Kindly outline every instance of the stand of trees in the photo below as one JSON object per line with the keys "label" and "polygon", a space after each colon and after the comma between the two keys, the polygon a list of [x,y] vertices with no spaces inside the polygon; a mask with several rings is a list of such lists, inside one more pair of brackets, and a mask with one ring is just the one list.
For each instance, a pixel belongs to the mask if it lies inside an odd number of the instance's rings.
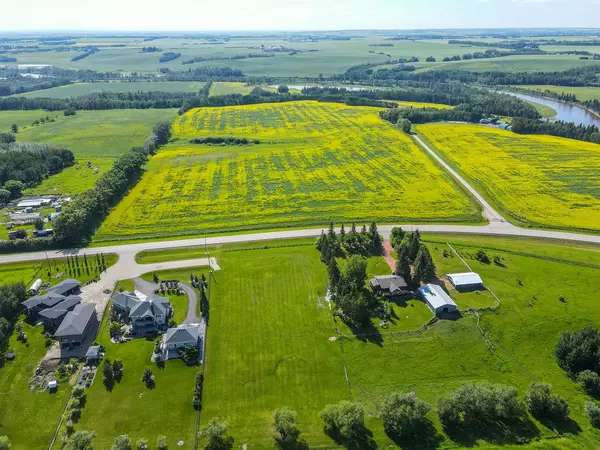
{"label": "stand of trees", "polygon": [[[22,183],[26,186],[34,186],[42,182],[47,176],[59,173],[64,169],[73,165],[75,161],[72,151],[65,148],[57,148],[51,145],[46,144],[24,143],[15,143],[3,144],[0,135],[0,184],[5,185],[10,181],[17,181]],[[21,195],[19,191],[18,195],[11,195],[12,199]]]}
{"label": "stand of trees", "polygon": [[19,314],[20,305],[27,297],[26,289],[24,283],[15,283],[13,284],[0,285],[0,367],[3,363],[6,350],[7,343]]}
{"label": "stand of trees", "polygon": [[399,227],[392,230],[390,242],[393,248],[397,251],[398,257],[396,264],[395,273],[403,277],[407,283],[417,287],[422,282],[427,282],[436,277],[436,267],[428,249],[420,240],[420,234],[418,230],[411,232],[405,232]]}
{"label": "stand of trees", "polygon": [[535,120],[517,117],[512,121],[512,131],[521,134],[541,134],[557,136],[591,142],[600,144],[600,129],[594,125],[586,126],[560,121],[552,122]]}

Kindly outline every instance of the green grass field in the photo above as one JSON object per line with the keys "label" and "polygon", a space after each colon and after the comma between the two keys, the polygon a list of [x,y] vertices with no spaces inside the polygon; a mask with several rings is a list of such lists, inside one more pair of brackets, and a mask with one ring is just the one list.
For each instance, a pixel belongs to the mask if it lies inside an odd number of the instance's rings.
{"label": "green grass field", "polygon": [[[69,278],[66,267],[67,262],[65,258],[51,258],[36,261],[0,264],[0,284],[6,284],[10,283],[21,282],[25,284],[27,288],[38,278],[52,285],[56,284],[66,278]],[[85,252],[87,256],[90,269],[89,275],[84,269],[80,274],[73,276],[83,283],[91,279],[95,279],[99,276],[91,267],[96,265],[96,253],[93,250]],[[118,259],[115,254],[104,254],[104,258],[107,268],[116,263]],[[83,251],[79,256],[80,267],[84,268]],[[55,276],[62,274],[64,276]]]}
{"label": "green grass field", "polygon": [[[40,185],[27,190],[27,194],[75,194],[91,188],[99,175],[111,168],[115,158],[136,145],[142,145],[155,123],[162,119],[171,119],[175,114],[174,110],[157,110],[119,110],[97,111],[78,111],[76,115],[67,117],[59,115],[56,122],[23,128],[16,137],[22,142],[36,142],[51,143],[71,149],[78,163],[64,171],[43,181]],[[12,112],[0,112],[0,123],[9,123],[14,120]],[[30,116],[35,120],[55,113],[36,112]],[[98,168],[100,172],[96,174],[86,165],[89,160],[94,168]],[[18,111],[15,117],[20,116]]]}
{"label": "green grass field", "polygon": [[557,112],[557,111],[550,107],[539,103],[527,100],[525,100],[525,101],[533,106],[534,106],[541,116],[547,118],[556,116]]}
{"label": "green grass field", "polygon": [[[376,413],[384,396],[393,391],[414,391],[433,407],[431,414],[439,448],[462,448],[474,445],[467,435],[454,442],[443,432],[435,413],[435,402],[465,381],[486,381],[514,385],[522,396],[531,381],[547,382],[570,403],[572,418],[581,430],[572,435],[558,434],[532,418],[528,419],[529,432],[506,441],[482,437],[476,443],[485,448],[569,449],[596,448],[600,443],[600,434],[592,428],[582,412],[586,395],[560,370],[553,357],[554,345],[561,331],[591,324],[597,326],[594,297],[588,294],[600,288],[600,247],[586,244],[566,245],[562,242],[495,237],[423,235],[443,280],[447,273],[468,270],[457,256],[443,256],[448,241],[502,301],[498,313],[482,313],[482,327],[487,330],[492,343],[487,345],[470,314],[455,321],[440,321],[421,334],[402,332],[418,328],[420,318],[411,318],[415,328],[379,329],[370,336],[355,338],[341,326],[344,337],[334,343],[327,339],[336,334],[327,306],[323,303],[325,272],[312,240],[272,242],[271,247],[234,245],[213,248],[211,252],[224,270],[216,272],[211,285],[210,319],[201,425],[215,415],[228,422],[237,447],[273,448],[272,412],[278,407],[287,405],[298,411],[300,431],[310,447],[331,448],[336,445],[323,432],[318,412],[324,404],[352,398],[362,404],[367,412],[367,426],[380,449],[394,444],[384,432]],[[460,309],[495,306],[490,293],[462,294],[450,290]],[[138,259],[145,262],[188,258],[200,255],[205,249],[187,249],[178,257],[175,251],[146,252]],[[381,258],[370,258],[368,268],[369,276],[390,271]],[[496,255],[504,266],[482,264],[475,260],[475,252],[483,248],[492,260]],[[190,270],[164,272],[164,277],[188,279]],[[350,395],[344,374],[345,366],[351,388]],[[566,303],[558,301],[558,295],[565,295]]]}
{"label": "green grass field", "polygon": [[8,348],[16,353],[15,361],[8,361],[0,370],[0,435],[7,435],[12,443],[12,450],[22,450],[43,449],[48,447],[70,395],[71,387],[68,383],[61,383],[56,393],[51,394],[48,390],[41,392],[37,389],[30,389],[29,384],[33,378],[35,369],[46,352],[45,342],[42,326],[31,326],[24,322],[24,330],[28,338],[28,345],[16,341],[16,333],[11,337]]}
{"label": "green grass field", "polygon": [[253,86],[249,86],[244,83],[230,82],[213,82],[210,89],[209,96],[219,96],[233,94],[241,94],[243,95],[250,94],[254,88]]}
{"label": "green grass field", "polygon": [[[94,237],[95,241],[155,236],[167,236],[300,226],[322,225],[331,221],[409,221],[476,222],[481,220],[478,209],[455,186],[450,178],[416,147],[412,140],[393,126],[378,117],[378,109],[312,102],[281,103],[192,110],[174,123],[174,143],[162,149],[152,158],[142,179],[113,211]],[[185,140],[205,136],[226,136],[261,140],[259,145],[226,147],[188,144]],[[374,202],[382,206],[374,209]]]}
{"label": "green grass field", "polygon": [[600,88],[596,87],[575,87],[563,86],[541,85],[527,85],[523,86],[517,86],[525,89],[531,89],[543,91],[548,90],[558,93],[563,93],[574,94],[578,100],[582,101],[598,99],[600,100]]}
{"label": "green grass field", "polygon": [[596,231],[600,229],[600,193],[598,187],[600,160],[600,146],[580,141],[548,136],[521,135],[506,131],[476,125],[431,124],[415,127],[445,159],[470,179],[473,185],[512,220],[520,225]]}
{"label": "green grass field", "polygon": [[80,83],[48,89],[35,91],[17,95],[15,96],[33,98],[39,97],[50,98],[62,98],[75,97],[93,93],[108,92],[120,93],[133,92],[148,92],[152,91],[169,92],[197,92],[206,84],[203,82],[135,82],[131,83],[125,82],[99,82],[97,83]]}
{"label": "green grass field", "polygon": [[[107,348],[105,357],[111,360],[122,359],[124,367],[122,380],[109,392],[105,389],[100,372],[91,388],[86,389],[87,401],[79,422],[74,426],[75,430],[92,430],[97,434],[94,443],[95,448],[109,448],[118,435],[128,434],[134,443],[141,438],[147,438],[152,446],[159,435],[167,435],[170,448],[193,449],[196,426],[196,413],[191,404],[191,397],[195,375],[201,368],[185,366],[180,360],[167,361],[164,369],[159,369],[150,359],[154,345],[153,340],[135,339],[124,344],[111,344],[108,329],[108,315],[105,315],[96,340]],[[141,377],[145,368],[151,368],[155,377],[155,389],[149,389],[142,383]],[[131,283],[122,284],[122,288],[131,288]],[[178,441],[183,441],[183,445],[177,446]]]}
{"label": "green grass field", "polygon": [[[0,132],[10,132],[13,124],[17,124],[20,129],[29,126],[35,121],[47,116],[55,117],[59,114],[55,112],[49,112],[41,110],[33,110],[31,111],[0,111]],[[19,135],[17,133],[17,139],[21,140]]]}

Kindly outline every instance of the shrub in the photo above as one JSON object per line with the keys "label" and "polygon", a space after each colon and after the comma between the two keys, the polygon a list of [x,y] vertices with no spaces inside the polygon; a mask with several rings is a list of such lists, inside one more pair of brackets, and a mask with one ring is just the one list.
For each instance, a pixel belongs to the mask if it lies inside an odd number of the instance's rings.
{"label": "shrub", "polygon": [[282,446],[290,445],[296,442],[300,433],[297,426],[297,413],[286,407],[275,410],[274,419],[274,424],[277,431],[280,434],[279,441]]}
{"label": "shrub", "polygon": [[491,261],[489,257],[485,251],[481,249],[479,249],[476,253],[475,258],[476,260],[485,264],[489,264]]}
{"label": "shrub", "polygon": [[596,402],[590,401],[586,401],[585,406],[585,413],[591,424],[596,428],[600,428],[600,406]]}
{"label": "shrub", "polygon": [[116,438],[116,439],[111,449],[112,450],[132,450],[131,440],[130,439],[128,435],[121,435]]}
{"label": "shrub", "polygon": [[207,439],[208,442],[205,448],[208,450],[221,450],[232,449],[234,440],[232,436],[226,436],[228,425],[224,422],[220,422],[218,417],[213,417],[211,421],[199,429],[199,437],[203,439]]}
{"label": "shrub", "polygon": [[596,395],[600,393],[600,376],[596,373],[590,370],[584,370],[578,374],[577,378],[577,382],[581,385],[585,392],[592,395]]}
{"label": "shrub", "polygon": [[0,436],[0,450],[10,450],[11,446],[11,443],[7,436]]}
{"label": "shrub", "polygon": [[550,386],[548,384],[540,383],[533,383],[530,386],[525,398],[525,401],[529,410],[534,417],[539,418],[562,420],[566,419],[569,413],[569,407],[566,401],[559,396],[552,394]]}
{"label": "shrub", "polygon": [[483,383],[478,384],[470,383],[463,383],[453,394],[450,398],[443,398],[438,401],[438,413],[440,420],[445,427],[455,427],[463,425],[469,425],[479,422],[492,422],[513,420],[523,415],[524,411],[523,405],[518,397],[517,392],[513,387]]}
{"label": "shrub", "polygon": [[399,435],[413,433],[419,429],[423,424],[429,409],[428,405],[412,392],[410,393],[393,393],[387,396],[382,405],[380,416],[386,431]]}
{"label": "shrub", "polygon": [[342,436],[346,438],[350,438],[356,435],[364,425],[364,412],[361,406],[355,403],[343,401],[335,405],[327,405],[319,414],[320,418],[324,421],[328,430],[333,431],[337,431]]}
{"label": "shrub", "polygon": [[79,430],[74,433],[69,440],[63,450],[93,450],[92,441],[96,434],[83,430]]}
{"label": "shrub", "polygon": [[189,364],[191,362],[196,360],[199,356],[199,350],[197,346],[186,346],[179,349],[178,350],[179,353],[182,359],[185,364]]}
{"label": "shrub", "polygon": [[167,438],[163,435],[157,437],[157,450],[168,450]]}
{"label": "shrub", "polygon": [[148,442],[147,439],[142,439],[144,438],[137,440],[136,446],[137,450],[149,450]]}
{"label": "shrub", "polygon": [[563,332],[558,341],[555,351],[555,356],[560,367],[571,376],[575,376],[585,370],[589,370],[598,373],[600,360],[600,333],[597,328],[590,327],[586,327],[578,331],[572,332],[567,331]]}

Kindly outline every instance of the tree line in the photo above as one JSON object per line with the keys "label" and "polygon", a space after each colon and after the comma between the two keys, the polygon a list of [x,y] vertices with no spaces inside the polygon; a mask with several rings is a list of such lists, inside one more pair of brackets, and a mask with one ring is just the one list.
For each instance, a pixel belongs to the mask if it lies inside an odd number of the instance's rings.
{"label": "tree line", "polygon": [[583,125],[575,125],[575,123],[559,121],[554,122],[534,120],[525,118],[515,117],[512,123],[512,131],[521,134],[542,134],[562,137],[600,144],[600,130],[597,126],[591,125],[587,126]]}
{"label": "tree line", "polygon": [[14,326],[20,312],[21,302],[27,298],[26,288],[23,283],[10,284],[0,285],[0,367],[2,367],[5,361],[5,356],[7,349],[8,341],[13,331]]}

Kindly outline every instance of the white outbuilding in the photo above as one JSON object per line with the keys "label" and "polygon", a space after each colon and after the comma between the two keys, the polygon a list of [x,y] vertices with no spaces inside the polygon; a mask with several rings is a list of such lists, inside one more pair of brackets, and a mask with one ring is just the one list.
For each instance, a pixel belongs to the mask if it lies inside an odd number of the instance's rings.
{"label": "white outbuilding", "polygon": [[448,274],[447,277],[453,287],[459,291],[480,290],[485,289],[483,282],[481,278],[477,273],[471,272],[464,273]]}
{"label": "white outbuilding", "polygon": [[30,295],[38,295],[39,291],[43,284],[43,281],[40,279],[38,279],[30,286],[28,291]]}
{"label": "white outbuilding", "polygon": [[418,290],[419,294],[432,311],[437,315],[452,313],[457,311],[457,305],[447,293],[440,286],[433,284],[428,284],[420,287]]}

